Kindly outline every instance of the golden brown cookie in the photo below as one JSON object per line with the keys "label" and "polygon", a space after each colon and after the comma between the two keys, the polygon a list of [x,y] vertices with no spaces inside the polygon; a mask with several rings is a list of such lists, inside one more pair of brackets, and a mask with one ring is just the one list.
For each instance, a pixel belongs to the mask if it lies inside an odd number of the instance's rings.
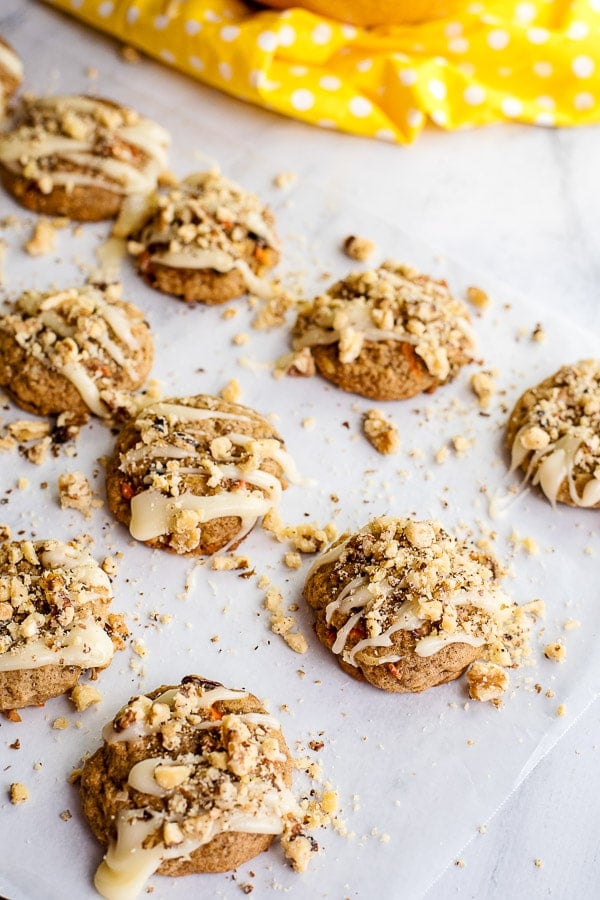
{"label": "golden brown cookie", "polygon": [[22,540],[0,544],[0,709],[4,710],[39,704],[74,687],[84,670],[105,668],[111,661],[115,647],[122,643],[115,631],[124,632],[121,617],[109,614],[112,595],[109,579],[94,559],[76,542]]}
{"label": "golden brown cookie", "polygon": [[448,534],[437,521],[418,521],[408,518],[377,517],[357,533],[344,536],[318,558],[309,573],[303,594],[315,613],[317,636],[336,656],[344,672],[390,692],[417,692],[456,679],[474,660],[482,657],[500,665],[513,666],[528,652],[527,637],[529,625],[528,616],[505,595],[500,586],[500,572],[497,562],[471,545]]}
{"label": "golden brown cookie", "polygon": [[190,176],[169,192],[158,197],[148,210],[146,222],[130,236],[129,249],[136,257],[138,269],[150,286],[189,302],[202,302],[210,305],[219,304],[249,292],[262,293],[269,288],[258,278],[279,261],[279,242],[274,230],[273,216],[257,197],[225,178],[216,170]]}
{"label": "golden brown cookie", "polygon": [[397,400],[409,398],[423,391],[430,392],[455,377],[462,366],[474,360],[475,344],[467,310],[462,303],[451,295],[445,282],[432,279],[407,266],[388,261],[376,270],[352,273],[332,286],[328,291],[302,307],[293,330],[293,348],[298,351],[309,346],[320,374],[344,390],[378,400]]}
{"label": "golden brown cookie", "polygon": [[557,372],[523,394],[515,406],[508,421],[506,440],[511,453],[511,470],[521,468],[525,473],[527,481],[539,486],[553,505],[557,502],[579,507],[600,508],[600,359],[587,359],[560,368]]}
{"label": "golden brown cookie", "polygon": [[161,687],[146,696],[133,697],[104,730],[104,745],[85,762],[81,778],[81,798],[85,815],[96,838],[108,849],[94,881],[102,896],[112,896],[116,886],[125,884],[129,892],[118,895],[135,898],[153,872],[174,876],[232,870],[268,848],[276,834],[281,834],[285,852],[296,866],[302,869],[313,843],[302,834],[301,812],[291,791],[293,763],[279,724],[255,696],[194,675],[185,677],[180,685]]}
{"label": "golden brown cookie", "polygon": [[134,194],[147,194],[155,189],[158,177],[166,164],[169,136],[160,126],[130,109],[107,100],[85,96],[50,96],[24,99],[13,128],[0,136],[0,177],[5,188],[25,207],[39,213],[65,216],[80,221],[95,221],[116,216],[125,197]]}
{"label": "golden brown cookie", "polygon": [[103,418],[111,418],[132,407],[131,393],[143,384],[153,362],[153,343],[148,324],[137,307],[120,299],[120,287],[113,285],[103,289],[87,286],[43,293],[28,291],[17,300],[13,312],[0,318],[0,384],[22,408],[39,415],[52,415],[69,412],[71,421],[85,422],[91,412]]}
{"label": "golden brown cookie", "polygon": [[20,59],[12,47],[0,36],[0,119],[1,119],[10,98],[22,82],[23,74],[23,67]]}
{"label": "golden brown cookie", "polygon": [[107,470],[107,491],[109,506],[117,520],[128,526],[133,537],[151,546],[190,556],[211,554],[226,546],[233,548],[247,535],[259,518],[276,507],[288,480],[297,480],[295,466],[276,430],[254,410],[207,395],[170,399],[149,405],[123,426]]}

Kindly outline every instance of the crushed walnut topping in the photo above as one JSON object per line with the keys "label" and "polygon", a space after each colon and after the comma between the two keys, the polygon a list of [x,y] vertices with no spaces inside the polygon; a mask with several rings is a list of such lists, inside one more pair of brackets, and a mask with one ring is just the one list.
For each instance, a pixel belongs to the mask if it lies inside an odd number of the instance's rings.
{"label": "crushed walnut topping", "polygon": [[501,666],[516,666],[529,655],[528,635],[531,623],[529,615],[502,591],[499,581],[504,572],[493,556],[447,533],[437,521],[422,521],[384,516],[373,520],[357,533],[340,539],[314,565],[308,578],[326,578],[328,603],[325,619],[331,630],[332,649],[349,665],[378,665],[397,662],[400,658],[395,651],[395,635],[408,629],[416,634],[415,654],[424,657],[432,655],[450,643],[463,642],[481,648],[480,657]]}
{"label": "crushed walnut topping", "polygon": [[315,363],[309,347],[304,347],[302,350],[285,354],[278,358],[275,362],[273,370],[273,374],[275,378],[280,378],[285,375],[295,377],[311,377],[315,375],[316,371]]}
{"label": "crushed walnut topping", "polygon": [[332,521],[321,527],[314,523],[301,523],[297,525],[284,525],[277,510],[272,510],[263,518],[262,527],[269,532],[280,542],[288,541],[294,550],[304,553],[310,554],[318,552],[337,536],[337,527]]}
{"label": "crushed walnut topping", "polygon": [[350,235],[344,239],[342,246],[344,253],[350,258],[357,261],[365,261],[371,257],[375,251],[375,246],[374,242],[366,238],[354,235]]}
{"label": "crushed walnut topping", "polygon": [[122,789],[126,807],[136,814],[144,807],[146,794],[151,793],[156,801],[147,810],[148,829],[138,853],[158,845],[166,849],[182,845],[181,856],[208,842],[216,835],[237,829],[233,824],[241,819],[256,822],[256,830],[281,835],[284,852],[295,868],[304,869],[310,855],[299,850],[308,841],[311,853],[318,848],[313,839],[308,837],[304,813],[291,790],[291,759],[279,724],[251,694],[227,689],[218,683],[191,674],[179,686],[159,689],[151,695],[134,697],[116,716],[104,736],[109,744],[147,736],[149,757],[138,761],[124,778]]}
{"label": "crushed walnut topping", "polygon": [[169,136],[159,125],[144,118],[133,110],[101,99],[83,96],[55,96],[33,97],[23,97],[15,128],[0,136],[0,160],[10,171],[33,181],[42,193],[50,194],[56,185],[68,189],[80,184],[91,184],[120,194],[147,193],[155,188],[158,174],[165,165]]}
{"label": "crushed walnut topping", "polygon": [[362,422],[363,432],[369,442],[380,454],[389,455],[398,452],[400,444],[397,426],[386,418],[384,414],[379,410],[375,409],[371,409],[364,414]]}
{"label": "crushed walnut topping", "polygon": [[[112,597],[108,578],[89,554],[76,542],[63,543],[55,540],[39,541],[24,540],[2,543],[0,549],[0,670],[12,667],[12,660],[21,658],[23,654],[35,654],[22,668],[36,667],[36,659],[45,649],[52,652],[61,652],[86,631],[90,631],[87,652],[91,660],[90,665],[98,665],[93,656],[91,624],[97,624],[108,634],[111,629],[107,621],[107,614]],[[85,658],[85,640],[82,653]]]}
{"label": "crushed walnut topping", "polygon": [[473,391],[477,398],[479,407],[484,410],[489,408],[491,400],[496,391],[494,378],[498,373],[494,370],[481,370],[471,375],[470,384]]}
{"label": "crushed walnut topping", "polygon": [[445,282],[435,280],[405,265],[387,261],[379,269],[353,273],[310,302],[302,305],[293,333],[293,349],[298,350],[319,345],[337,344],[340,363],[350,363],[358,359],[366,342],[397,341],[412,344],[431,375],[442,381],[453,378],[463,362],[474,358],[475,344],[465,305],[451,295]]}
{"label": "crushed walnut topping", "polygon": [[308,648],[308,644],[303,634],[297,630],[297,622],[295,616],[289,613],[294,611],[290,609],[286,615],[284,608],[284,600],[280,591],[274,587],[269,587],[266,592],[264,603],[265,608],[270,614],[270,626],[273,633],[281,636],[285,642],[294,652],[305,653]]}
{"label": "crushed walnut topping", "polygon": [[509,432],[512,454],[512,468],[522,467],[535,485],[539,483],[547,497],[554,503],[563,490],[566,501],[578,506],[589,507],[600,506],[600,360],[589,359],[561,367],[555,374],[524,394],[512,414]]}
{"label": "crushed walnut topping", "polygon": [[56,242],[56,230],[52,223],[46,219],[40,219],[35,225],[32,234],[23,247],[27,253],[32,256],[39,256],[49,254],[54,250]]}
{"label": "crushed walnut topping", "polygon": [[77,471],[60,474],[58,479],[59,499],[61,508],[72,508],[82,513],[85,517],[90,518],[93,506],[100,506],[103,502],[94,497],[91,485],[84,473]]}
{"label": "crushed walnut topping", "polygon": [[10,801],[14,806],[25,802],[29,800],[30,796],[27,786],[19,782],[14,782],[10,784],[9,797]]}
{"label": "crushed walnut topping", "polygon": [[484,702],[498,700],[507,689],[509,684],[509,677],[507,671],[497,664],[477,661],[472,664],[467,673],[467,681],[469,689],[469,696],[473,699]]}
{"label": "crushed walnut topping", "polygon": [[563,662],[566,657],[566,647],[560,642],[551,642],[546,645],[543,650],[545,658],[558,662]]}

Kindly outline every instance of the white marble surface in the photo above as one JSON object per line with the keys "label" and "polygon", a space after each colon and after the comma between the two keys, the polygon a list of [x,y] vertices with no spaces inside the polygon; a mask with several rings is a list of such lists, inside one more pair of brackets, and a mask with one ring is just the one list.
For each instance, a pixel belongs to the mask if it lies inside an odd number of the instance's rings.
{"label": "white marble surface", "polygon": [[[278,170],[289,170],[327,185],[333,196],[340,191],[418,235],[441,254],[461,259],[472,269],[504,281],[551,310],[564,311],[600,337],[600,215],[600,129],[547,130],[506,125],[453,135],[430,130],[413,147],[403,148],[321,131],[268,114],[172,74],[155,89],[177,97],[190,116],[201,117],[206,130],[206,153],[223,119],[235,121],[242,142],[252,141],[256,154],[265,154]],[[427,896],[431,900],[457,896],[482,898],[597,897],[600,891],[600,860],[598,851],[600,770],[596,741],[600,744],[600,706],[596,701],[489,822],[486,833],[477,836],[460,855],[466,866],[450,866]],[[26,57],[33,58],[43,22],[52,41],[77,40],[85,44],[92,65],[96,47],[109,41],[36,3],[4,0],[0,6],[0,29]],[[378,885],[378,895],[387,900],[385,885]],[[49,72],[48,83],[59,75]]]}

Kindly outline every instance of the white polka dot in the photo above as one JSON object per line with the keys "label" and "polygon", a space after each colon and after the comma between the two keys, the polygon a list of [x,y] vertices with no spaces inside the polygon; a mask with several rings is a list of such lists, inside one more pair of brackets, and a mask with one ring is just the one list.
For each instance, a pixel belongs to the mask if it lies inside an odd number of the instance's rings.
{"label": "white polka dot", "polygon": [[278,39],[276,34],[271,31],[264,31],[259,34],[257,38],[257,43],[260,49],[266,52],[272,52],[278,47]]}
{"label": "white polka dot", "polygon": [[206,21],[213,23],[217,23],[221,21],[221,17],[216,11],[208,9],[204,13],[204,17]]}
{"label": "white polka dot", "polygon": [[341,28],[342,35],[347,39],[351,40],[355,38],[357,34],[357,30],[354,26],[343,24]]}
{"label": "white polka dot", "polygon": [[547,127],[551,127],[555,125],[555,119],[554,115],[550,112],[542,112],[537,115],[534,120],[535,124]]}
{"label": "white polka dot", "polygon": [[221,61],[218,66],[218,70],[220,75],[222,79],[228,81],[232,79],[233,74],[231,65],[225,61]]}
{"label": "white polka dot", "polygon": [[533,64],[533,71],[538,77],[545,78],[551,77],[553,73],[553,68],[552,64],[546,61],[539,61]]}
{"label": "white polka dot", "polygon": [[298,89],[292,93],[290,100],[293,107],[299,111],[307,111],[313,107],[315,100],[313,93],[311,91],[304,89]]}
{"label": "white polka dot", "polygon": [[434,110],[431,114],[431,118],[433,122],[439,126],[444,126],[447,121],[447,116],[445,111],[441,110]]}
{"label": "white polka dot", "polygon": [[593,108],[595,104],[594,96],[588,92],[579,92],[574,98],[574,105],[577,110],[584,111]]}
{"label": "white polka dot", "polygon": [[114,3],[108,0],[104,0],[106,1],[99,4],[98,9],[98,13],[101,17],[105,18],[109,16],[113,13],[114,9]]}
{"label": "white polka dot", "polygon": [[219,33],[220,38],[225,42],[231,42],[235,40],[239,36],[240,32],[239,26],[231,25],[227,25],[222,28]]}
{"label": "white polka dot", "polygon": [[486,98],[486,91],[479,85],[468,85],[463,94],[464,99],[467,104],[471,106],[477,106],[482,104]]}
{"label": "white polka dot", "polygon": [[159,52],[160,58],[166,62],[171,64],[175,62],[175,56],[170,50],[164,49]]}
{"label": "white polka dot", "polygon": [[522,105],[521,101],[513,97],[508,97],[503,100],[501,106],[503,113],[508,117],[516,117],[520,115],[522,111]]}
{"label": "white polka dot", "polygon": [[170,20],[168,16],[164,15],[159,15],[153,20],[153,25],[156,30],[161,30],[165,29],[168,25]]}
{"label": "white polka dot", "polygon": [[441,100],[445,99],[446,95],[446,86],[441,80],[437,79],[430,79],[428,83],[428,89],[432,96],[436,99]]}
{"label": "white polka dot", "polygon": [[204,62],[201,59],[194,55],[189,57],[190,65],[197,70],[200,71],[204,70],[205,66]]}
{"label": "white polka dot", "polygon": [[437,56],[433,58],[433,60],[438,66],[442,66],[443,67],[448,65],[448,61],[445,57]]}
{"label": "white polka dot", "polygon": [[394,142],[396,138],[394,132],[388,129],[380,129],[375,133],[375,137],[381,140],[387,141]]}
{"label": "white polka dot", "polygon": [[406,118],[408,125],[412,128],[417,128],[421,126],[423,122],[424,118],[423,113],[417,109],[411,108],[407,110]]}
{"label": "white polka dot", "polygon": [[529,2],[523,2],[516,5],[516,10],[515,10],[517,19],[521,24],[526,24],[532,21],[536,16],[537,11],[535,5]]}
{"label": "white polka dot", "polygon": [[508,45],[510,38],[509,34],[505,31],[501,29],[492,29],[487,36],[487,42],[491,49],[496,50],[502,50]]}
{"label": "white polka dot", "polygon": [[460,62],[457,67],[467,78],[473,77],[475,73],[475,67],[472,63],[466,62]]}
{"label": "white polka dot", "polygon": [[554,98],[546,95],[542,95],[535,98],[535,102],[543,109],[548,110],[553,110],[556,105]]}
{"label": "white polka dot", "polygon": [[296,77],[304,77],[308,73],[308,69],[306,66],[302,66],[296,65],[298,66],[293,66],[289,68],[289,73]]}
{"label": "white polka dot", "polygon": [[417,76],[416,72],[412,69],[404,69],[399,72],[399,79],[402,84],[406,86],[411,86],[417,82]]}
{"label": "white polka dot", "polygon": [[279,28],[278,35],[278,41],[281,46],[287,47],[291,46],[295,43],[297,36],[295,29],[290,24],[284,24]]}
{"label": "white polka dot", "polygon": [[451,52],[456,53],[463,53],[467,52],[469,48],[469,44],[468,40],[462,37],[458,37],[453,39],[448,42],[448,47]]}
{"label": "white polka dot", "polygon": [[373,65],[373,60],[370,58],[366,58],[359,61],[356,65],[356,70],[360,72],[366,72],[370,71]]}
{"label": "white polka dot", "polygon": [[463,27],[462,23],[458,22],[449,22],[445,27],[444,31],[445,35],[449,38],[453,38],[461,35],[463,31]]}
{"label": "white polka dot", "polygon": [[313,29],[311,36],[312,42],[318,45],[325,45],[331,41],[333,34],[332,27],[325,23],[321,23]]}
{"label": "white polka dot", "polygon": [[572,70],[576,77],[584,79],[591,77],[595,70],[595,63],[592,58],[584,55],[581,55],[574,58],[571,65]]}
{"label": "white polka dot", "polygon": [[547,42],[549,38],[549,33],[546,29],[540,28],[532,28],[527,31],[526,35],[529,42],[535,45],[539,45],[543,44]]}
{"label": "white polka dot", "polygon": [[261,87],[263,80],[265,76],[264,72],[260,70],[251,70],[249,74],[249,81],[251,86],[257,88]]}
{"label": "white polka dot", "polygon": [[330,91],[335,91],[339,89],[342,85],[341,81],[338,77],[334,76],[324,76],[319,80],[319,84],[322,89]]}
{"label": "white polka dot", "polygon": [[574,40],[578,40],[585,39],[589,33],[589,26],[587,23],[579,21],[574,21],[569,27],[566,33],[568,37]]}
{"label": "white polka dot", "polygon": [[196,35],[200,31],[202,27],[201,23],[194,20],[188,20],[185,24],[185,30],[188,35],[192,36]]}
{"label": "white polka dot", "polygon": [[372,111],[372,103],[367,98],[360,96],[354,96],[349,103],[349,111],[355,116],[359,118],[363,118],[369,115]]}
{"label": "white polka dot", "polygon": [[126,17],[126,22],[129,24],[134,24],[138,20],[139,16],[139,9],[135,7],[131,7],[127,10]]}

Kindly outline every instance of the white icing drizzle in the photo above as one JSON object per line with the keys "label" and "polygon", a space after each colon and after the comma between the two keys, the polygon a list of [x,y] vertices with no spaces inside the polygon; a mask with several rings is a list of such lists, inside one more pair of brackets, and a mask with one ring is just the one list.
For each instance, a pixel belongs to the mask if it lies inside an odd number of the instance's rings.
{"label": "white icing drizzle", "polygon": [[0,67],[10,74],[14,79],[22,80],[23,72],[23,65],[20,59],[12,49],[4,43],[0,42]]}
{"label": "white icing drizzle", "polygon": [[113,643],[102,627],[91,618],[81,621],[67,631],[59,645],[48,647],[43,637],[33,640],[28,640],[25,644],[16,646],[0,655],[0,671],[4,672],[39,668],[46,665],[77,666],[83,668],[102,668],[112,660],[114,653]]}
{"label": "white icing drizzle", "polygon": [[448,645],[455,643],[462,643],[477,647],[483,646],[485,642],[483,638],[472,635],[460,629],[451,634],[443,633],[429,635],[420,639],[417,643],[415,649],[415,653],[421,657],[428,657],[433,655],[441,650]]}
{"label": "white icing drizzle", "polygon": [[159,402],[145,408],[143,414],[145,418],[157,416],[162,416],[183,422],[200,422],[208,419],[227,420],[234,420],[251,421],[251,418],[238,413],[229,413],[215,409],[204,409],[182,404],[163,402]]}
{"label": "white icing drizzle", "polygon": [[578,495],[573,476],[577,452],[586,439],[585,429],[574,429],[572,434],[566,433],[561,438],[534,452],[524,446],[521,439],[523,434],[532,427],[528,424],[520,428],[514,439],[511,450],[511,472],[520,467],[531,453],[525,476],[525,484],[530,480],[533,485],[539,485],[542,490],[553,506],[555,506],[562,484],[567,480],[570,498],[575,505],[584,508],[594,507],[600,500],[600,479],[593,475],[585,485],[582,494]]}

